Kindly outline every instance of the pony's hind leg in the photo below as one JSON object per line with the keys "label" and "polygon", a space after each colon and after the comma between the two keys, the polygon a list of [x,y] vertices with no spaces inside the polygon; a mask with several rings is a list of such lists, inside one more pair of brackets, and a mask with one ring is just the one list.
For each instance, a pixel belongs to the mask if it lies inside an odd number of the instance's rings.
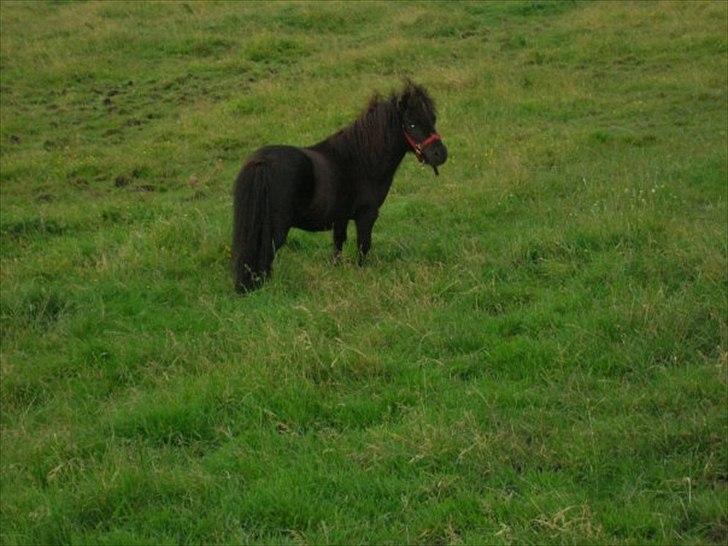
{"label": "pony's hind leg", "polygon": [[340,219],[333,222],[333,239],[334,247],[333,260],[334,264],[340,263],[343,246],[347,238],[347,233],[348,219]]}
{"label": "pony's hind leg", "polygon": [[274,246],[274,250],[277,251],[286,243],[287,237],[290,227],[288,223],[282,222],[275,226],[274,231],[273,242]]}

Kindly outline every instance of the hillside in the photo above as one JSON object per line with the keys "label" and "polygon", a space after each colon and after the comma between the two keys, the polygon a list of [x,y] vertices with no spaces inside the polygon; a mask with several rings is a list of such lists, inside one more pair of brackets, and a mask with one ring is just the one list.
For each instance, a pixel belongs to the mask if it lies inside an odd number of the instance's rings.
{"label": "hillside", "polygon": [[[723,2],[247,3],[4,2],[0,6],[0,276],[1,372],[0,540],[2,544],[360,543],[485,544],[724,544],[728,537],[728,365],[727,4]],[[439,106],[438,129],[450,151],[438,177],[407,156],[375,228],[367,267],[356,267],[352,225],[342,265],[331,266],[331,233],[292,232],[264,289],[243,297],[234,294],[229,268],[232,182],[246,155],[266,143],[312,144],[354,120],[373,93],[397,90],[406,74],[427,87]]]}

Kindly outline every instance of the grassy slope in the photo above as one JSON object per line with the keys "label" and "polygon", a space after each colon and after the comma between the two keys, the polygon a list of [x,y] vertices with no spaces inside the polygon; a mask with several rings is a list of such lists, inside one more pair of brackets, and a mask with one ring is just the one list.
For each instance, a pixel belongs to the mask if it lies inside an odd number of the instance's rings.
{"label": "grassy slope", "polygon": [[[3,543],[356,542],[494,543],[721,542],[728,536],[726,418],[726,243],[726,3],[297,4],[17,4],[2,2],[1,198],[2,442],[0,535]],[[437,180],[407,157],[375,229],[370,266],[355,268],[351,241],[342,267],[329,266],[330,236],[295,232],[275,263],[275,278],[262,290],[244,298],[233,296],[228,269],[231,183],[244,156],[263,143],[312,143],[354,118],[372,90],[389,91],[403,72],[426,84],[441,105],[440,129],[452,154]]]}

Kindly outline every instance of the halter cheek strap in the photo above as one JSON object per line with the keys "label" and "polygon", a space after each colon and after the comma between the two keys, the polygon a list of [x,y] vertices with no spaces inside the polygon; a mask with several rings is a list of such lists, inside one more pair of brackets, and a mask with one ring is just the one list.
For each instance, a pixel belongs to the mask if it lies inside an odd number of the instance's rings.
{"label": "halter cheek strap", "polygon": [[420,162],[424,162],[423,154],[424,150],[435,142],[442,140],[439,134],[435,132],[431,133],[427,138],[422,141],[418,143],[413,139],[403,127],[403,133],[406,140],[414,152],[416,156]]}

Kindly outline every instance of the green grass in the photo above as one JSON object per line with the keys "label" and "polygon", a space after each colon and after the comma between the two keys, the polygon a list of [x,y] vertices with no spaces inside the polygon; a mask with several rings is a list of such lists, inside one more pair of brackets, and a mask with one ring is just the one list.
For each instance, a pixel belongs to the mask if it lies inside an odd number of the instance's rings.
{"label": "green grass", "polygon": [[[728,535],[728,427],[727,44],[726,3],[581,3],[575,2],[311,4],[2,2],[1,9],[1,270],[2,371],[0,541],[4,544],[355,543],[724,544]],[[368,267],[356,268],[351,240],[342,266],[330,266],[331,235],[294,232],[275,262],[274,278],[246,298],[234,295],[229,268],[232,182],[245,156],[264,143],[313,144],[355,117],[373,91],[394,89],[405,74],[426,85],[440,105],[439,129],[451,153],[438,178],[407,157],[380,214]]]}

